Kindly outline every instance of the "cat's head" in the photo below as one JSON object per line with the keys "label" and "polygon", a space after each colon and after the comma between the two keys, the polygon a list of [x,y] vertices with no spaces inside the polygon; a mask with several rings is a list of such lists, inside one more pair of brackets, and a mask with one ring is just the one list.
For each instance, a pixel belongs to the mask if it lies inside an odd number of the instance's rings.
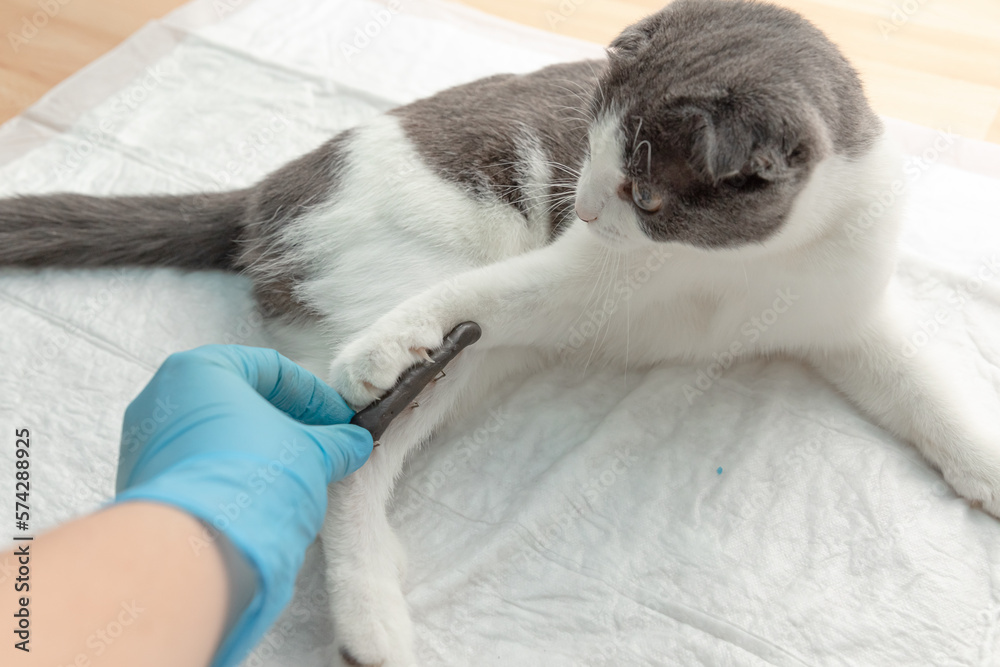
{"label": "cat's head", "polygon": [[591,107],[590,150],[577,190],[576,211],[609,245],[621,247],[653,242],[676,242],[711,249],[764,243],[782,227],[795,200],[818,163],[833,154],[855,159],[869,150],[881,132],[881,124],[868,105],[857,75],[830,40],[798,14],[772,5],[736,0],[680,0],[626,30],[609,46],[609,62]]}

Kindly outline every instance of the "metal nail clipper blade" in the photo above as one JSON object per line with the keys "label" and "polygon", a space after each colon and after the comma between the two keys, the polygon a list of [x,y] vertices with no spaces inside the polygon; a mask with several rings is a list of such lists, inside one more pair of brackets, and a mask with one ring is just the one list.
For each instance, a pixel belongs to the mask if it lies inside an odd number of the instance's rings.
{"label": "metal nail clipper blade", "polygon": [[405,371],[391,390],[383,397],[356,413],[350,423],[364,428],[370,432],[377,445],[380,438],[394,418],[413,402],[422,389],[442,372],[446,365],[465,348],[479,340],[482,333],[480,326],[474,322],[465,322],[458,325],[445,337],[441,346],[429,354],[430,359],[416,364]]}

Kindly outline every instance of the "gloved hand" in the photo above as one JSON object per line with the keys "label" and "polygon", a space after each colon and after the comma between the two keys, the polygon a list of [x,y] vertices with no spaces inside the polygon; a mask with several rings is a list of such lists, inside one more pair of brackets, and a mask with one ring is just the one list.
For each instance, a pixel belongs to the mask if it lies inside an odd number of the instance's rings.
{"label": "gloved hand", "polygon": [[239,346],[211,345],[171,355],[125,412],[122,443],[116,486],[117,502],[142,499],[172,504],[203,520],[227,537],[258,575],[255,595],[221,646],[212,665],[235,665],[265,633],[291,597],[305,551],[319,531],[327,505],[326,485],[355,471],[369,458],[374,443],[368,431],[346,423],[354,414],[340,396],[317,377],[272,350]]}

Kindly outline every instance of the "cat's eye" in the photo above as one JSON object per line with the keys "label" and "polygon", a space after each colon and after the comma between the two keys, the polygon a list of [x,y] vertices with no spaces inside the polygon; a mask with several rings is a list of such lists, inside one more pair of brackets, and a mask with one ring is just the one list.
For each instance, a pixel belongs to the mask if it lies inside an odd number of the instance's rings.
{"label": "cat's eye", "polygon": [[732,187],[738,189],[744,188],[747,184],[748,180],[746,176],[742,174],[737,174],[737,175],[727,178],[725,182]]}
{"label": "cat's eye", "polygon": [[651,213],[658,211],[662,205],[662,198],[650,191],[648,187],[641,185],[636,182],[632,182],[632,197],[636,206],[645,211]]}
{"label": "cat's eye", "polygon": [[737,174],[728,178],[724,179],[723,183],[730,188],[736,190],[745,192],[752,191],[756,191],[768,186],[769,182],[765,179],[755,175]]}

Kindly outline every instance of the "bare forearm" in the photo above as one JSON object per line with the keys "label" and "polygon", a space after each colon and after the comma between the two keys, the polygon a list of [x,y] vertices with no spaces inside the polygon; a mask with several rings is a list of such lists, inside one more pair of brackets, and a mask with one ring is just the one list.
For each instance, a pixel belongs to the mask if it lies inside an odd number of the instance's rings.
{"label": "bare forearm", "polygon": [[[31,574],[29,591],[14,592],[10,587],[0,595],[0,612],[9,625],[22,597],[29,598],[30,652],[14,648],[15,638],[8,630],[0,654],[7,665],[173,666],[209,664],[225,630],[230,612],[233,589],[223,544],[197,542],[199,549],[192,548],[192,538],[203,539],[203,524],[180,509],[155,503],[130,501],[69,523],[27,544],[29,549]],[[14,556],[8,551],[0,560]]]}

